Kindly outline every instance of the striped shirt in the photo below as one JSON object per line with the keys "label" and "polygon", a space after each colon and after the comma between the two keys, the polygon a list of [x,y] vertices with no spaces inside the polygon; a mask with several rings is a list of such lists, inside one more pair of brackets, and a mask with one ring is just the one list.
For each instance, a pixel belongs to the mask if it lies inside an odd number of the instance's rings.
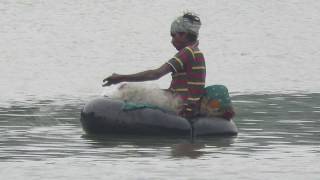
{"label": "striped shirt", "polygon": [[172,67],[174,71],[172,74],[172,79],[171,84],[169,89],[173,92],[181,97],[183,101],[187,111],[191,111],[196,112],[200,105],[200,99],[205,93],[205,85],[206,71],[205,60],[203,55],[198,48],[198,41],[194,44],[186,47],[182,49],[171,59],[167,63]]}

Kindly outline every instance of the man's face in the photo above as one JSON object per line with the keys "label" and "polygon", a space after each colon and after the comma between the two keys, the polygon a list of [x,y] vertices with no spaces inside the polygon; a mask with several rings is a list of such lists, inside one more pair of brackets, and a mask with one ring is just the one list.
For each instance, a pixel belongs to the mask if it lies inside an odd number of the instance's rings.
{"label": "man's face", "polygon": [[179,50],[183,49],[187,44],[188,41],[187,40],[186,35],[188,34],[184,33],[171,33],[172,40],[171,41],[171,42],[176,49]]}

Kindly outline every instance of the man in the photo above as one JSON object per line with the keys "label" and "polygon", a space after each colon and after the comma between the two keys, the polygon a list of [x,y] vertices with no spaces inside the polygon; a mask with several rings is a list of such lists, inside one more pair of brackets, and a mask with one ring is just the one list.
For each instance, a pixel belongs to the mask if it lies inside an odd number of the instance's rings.
{"label": "man", "polygon": [[200,99],[204,94],[206,72],[205,61],[203,55],[198,48],[198,36],[201,22],[198,16],[190,13],[185,13],[184,15],[177,18],[171,25],[172,44],[179,52],[171,59],[160,67],[159,68],[145,71],[134,74],[125,75],[115,74],[115,73],[103,80],[103,87],[122,82],[138,82],[158,79],[163,76],[169,73],[172,73],[172,79],[169,91],[170,91],[183,99],[183,105],[179,114],[184,117],[191,118],[195,116],[199,113],[200,103]]}

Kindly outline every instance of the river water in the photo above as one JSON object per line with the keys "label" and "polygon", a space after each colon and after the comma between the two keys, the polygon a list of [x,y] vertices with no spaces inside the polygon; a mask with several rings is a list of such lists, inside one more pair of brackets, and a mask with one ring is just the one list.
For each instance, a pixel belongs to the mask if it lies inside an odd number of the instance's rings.
{"label": "river water", "polygon": [[[169,0],[160,1],[146,0],[137,1],[69,0],[54,1],[32,0],[0,0],[0,179],[193,179],[318,179],[320,174],[320,85],[319,80],[320,64],[318,60],[320,56],[320,2],[313,0],[273,0],[269,1],[255,0],[240,0],[234,1],[212,0],[193,1]],[[222,137],[198,138],[193,144],[186,138],[181,138],[130,136],[116,136],[92,137],[85,134],[79,121],[81,108],[91,99],[114,91],[116,87],[101,88],[102,79],[114,72],[121,73],[131,73],[159,66],[170,58],[175,52],[170,43],[169,29],[171,21],[186,9],[198,12],[203,22],[200,37],[200,46],[207,60],[208,73],[207,84],[225,84],[229,89],[237,114],[234,120],[239,129],[239,134],[235,137]],[[167,88],[171,77],[167,76],[153,83],[162,88]]]}

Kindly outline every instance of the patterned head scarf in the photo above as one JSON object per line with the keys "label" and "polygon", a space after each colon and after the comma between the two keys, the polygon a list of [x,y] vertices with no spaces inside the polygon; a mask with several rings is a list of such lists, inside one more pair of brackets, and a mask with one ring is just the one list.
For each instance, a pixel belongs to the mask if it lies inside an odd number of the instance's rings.
{"label": "patterned head scarf", "polygon": [[[176,34],[174,33],[183,32],[190,33],[195,35],[198,36],[201,23],[199,18],[195,16],[193,17],[196,17],[196,20],[193,20],[189,18],[185,15],[183,15],[174,20],[171,25],[171,33]],[[191,14],[187,14],[187,15],[191,15],[192,16]]]}

